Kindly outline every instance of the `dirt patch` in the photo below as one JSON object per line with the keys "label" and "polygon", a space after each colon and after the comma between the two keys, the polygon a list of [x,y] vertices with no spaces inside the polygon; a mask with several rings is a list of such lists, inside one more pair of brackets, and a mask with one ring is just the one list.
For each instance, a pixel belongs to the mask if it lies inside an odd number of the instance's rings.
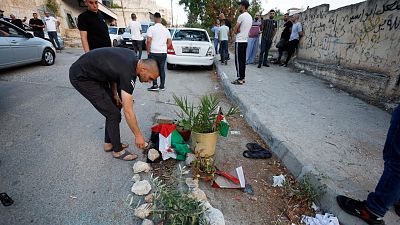
{"label": "dirt patch", "polygon": [[[216,156],[214,156],[215,164],[219,169],[229,172],[234,171],[235,167],[243,166],[246,182],[252,186],[255,195],[245,194],[242,190],[216,189],[211,187],[210,183],[204,181],[200,181],[200,188],[205,191],[209,201],[214,207],[220,209],[223,213],[227,224],[237,225],[240,224],[250,224],[254,225],[261,224],[300,224],[301,215],[313,215],[312,209],[310,209],[311,203],[307,198],[296,195],[290,190],[294,187],[298,185],[291,174],[276,156],[269,159],[250,159],[243,157],[242,152],[246,150],[245,145],[249,142],[256,142],[268,149],[269,148],[256,132],[255,133],[240,114],[229,120],[231,129],[234,133],[225,138],[220,137],[217,144]],[[176,175],[178,161],[172,160],[168,160],[151,165],[154,169],[154,175],[162,178],[167,185],[173,185],[175,181],[171,178]],[[213,70],[209,76],[216,83],[215,90],[215,94],[221,98],[222,107],[226,109],[231,106],[231,102],[227,99],[218,82],[218,78]],[[272,187],[272,177],[281,174],[285,175],[287,183],[287,187]]]}

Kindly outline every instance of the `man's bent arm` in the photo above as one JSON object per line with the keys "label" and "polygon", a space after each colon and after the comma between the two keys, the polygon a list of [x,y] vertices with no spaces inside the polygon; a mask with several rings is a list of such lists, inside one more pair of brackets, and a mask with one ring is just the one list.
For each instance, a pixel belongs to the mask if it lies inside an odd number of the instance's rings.
{"label": "man's bent arm", "polygon": [[150,54],[151,46],[152,38],[151,37],[147,37],[147,41],[146,46],[147,54]]}
{"label": "man's bent arm", "polygon": [[137,148],[144,148],[145,146],[145,142],[137,122],[136,116],[133,110],[133,99],[132,95],[129,94],[123,90],[121,90],[122,100],[125,118],[128,125],[131,130],[135,136],[135,140]]}
{"label": "man's bent arm", "polygon": [[90,51],[87,37],[87,31],[80,31],[81,40],[84,51],[86,53]]}

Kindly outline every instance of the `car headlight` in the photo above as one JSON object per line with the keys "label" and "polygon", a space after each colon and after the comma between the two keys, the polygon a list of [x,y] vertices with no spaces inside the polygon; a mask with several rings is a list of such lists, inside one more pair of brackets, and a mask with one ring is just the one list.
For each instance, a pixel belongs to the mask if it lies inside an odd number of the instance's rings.
{"label": "car headlight", "polygon": [[206,56],[214,56],[213,51],[213,47],[209,47],[208,51],[207,52]]}

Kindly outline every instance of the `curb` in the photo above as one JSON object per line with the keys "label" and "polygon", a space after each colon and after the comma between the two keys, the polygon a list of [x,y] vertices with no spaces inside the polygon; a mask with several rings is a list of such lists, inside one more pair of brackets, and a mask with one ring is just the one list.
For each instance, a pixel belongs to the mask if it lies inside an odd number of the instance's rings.
{"label": "curb", "polygon": [[338,218],[339,218],[342,225],[355,225],[366,224],[361,220],[342,211],[336,202],[336,196],[343,193],[338,193],[338,187],[328,178],[322,177],[315,168],[311,165],[304,164],[299,156],[295,155],[285,141],[284,137],[280,137],[279,134],[275,134],[274,131],[269,129],[251,109],[251,106],[245,104],[234,92],[231,87],[232,86],[228,77],[225,73],[216,59],[214,64],[222,86],[226,95],[232,101],[239,107],[244,117],[249,124],[260,136],[268,145],[294,176],[298,180],[302,178],[305,174],[310,174],[311,181],[315,187],[326,187],[326,192],[316,204],[324,211],[332,213]]}

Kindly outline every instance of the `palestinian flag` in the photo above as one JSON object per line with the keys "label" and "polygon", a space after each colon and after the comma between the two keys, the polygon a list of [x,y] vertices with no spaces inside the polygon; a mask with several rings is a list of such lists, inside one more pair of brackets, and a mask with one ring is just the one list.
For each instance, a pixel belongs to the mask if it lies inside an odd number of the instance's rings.
{"label": "palestinian flag", "polygon": [[223,115],[221,108],[222,107],[218,107],[218,112],[216,122],[216,126],[220,128],[219,130],[219,134],[224,137],[227,137],[229,132],[229,124],[226,119]]}
{"label": "palestinian flag", "polygon": [[163,161],[167,159],[172,158],[179,160],[185,160],[187,153],[191,152],[189,147],[184,141],[182,137],[176,129],[176,124],[159,124],[152,127],[152,132],[159,132],[159,150],[162,154]]}

